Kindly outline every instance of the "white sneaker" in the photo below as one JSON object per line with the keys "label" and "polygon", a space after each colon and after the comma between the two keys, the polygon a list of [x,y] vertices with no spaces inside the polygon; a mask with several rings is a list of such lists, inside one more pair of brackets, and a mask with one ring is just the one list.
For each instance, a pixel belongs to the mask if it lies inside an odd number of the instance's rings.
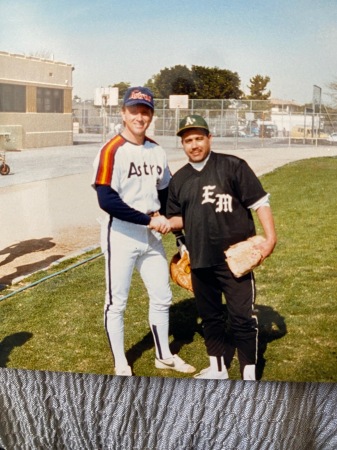
{"label": "white sneaker", "polygon": [[115,375],[124,376],[132,376],[132,371],[130,366],[129,365],[119,368],[115,368]]}
{"label": "white sneaker", "polygon": [[226,369],[222,371],[216,371],[211,368],[212,367],[208,367],[206,368],[201,370],[198,374],[194,375],[194,378],[199,379],[227,379],[229,378],[228,373]]}
{"label": "white sneaker", "polygon": [[254,365],[247,365],[244,367],[243,376],[243,380],[250,380],[255,381],[256,379],[256,366]]}
{"label": "white sneaker", "polygon": [[172,357],[165,359],[160,359],[156,358],[155,361],[155,367],[159,369],[166,369],[184,373],[191,373],[195,372],[196,369],[192,366],[187,363],[177,355],[173,355]]}

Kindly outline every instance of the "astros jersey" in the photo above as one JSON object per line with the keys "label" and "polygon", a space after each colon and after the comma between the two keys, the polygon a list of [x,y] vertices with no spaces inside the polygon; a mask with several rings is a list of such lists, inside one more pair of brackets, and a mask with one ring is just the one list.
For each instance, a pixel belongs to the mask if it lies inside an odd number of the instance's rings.
{"label": "astros jersey", "polygon": [[136,145],[124,139],[121,135],[117,135],[105,144],[97,156],[94,163],[95,173],[92,185],[107,185],[117,192],[122,200],[129,206],[145,214],[156,211],[160,208],[160,203],[158,199],[158,191],[167,187],[170,179],[170,173],[168,168],[166,154],[162,147],[146,137],[143,145]]}
{"label": "astros jersey", "polygon": [[209,159],[201,171],[197,171],[189,163],[180,169],[173,177],[170,184],[167,211],[169,217],[176,216],[181,216],[183,220],[187,247],[190,253],[191,265],[192,269],[210,267],[224,263],[224,252],[230,245],[246,239],[256,233],[252,215],[248,207],[267,194],[266,193],[257,177],[245,161],[234,156],[211,152]]}

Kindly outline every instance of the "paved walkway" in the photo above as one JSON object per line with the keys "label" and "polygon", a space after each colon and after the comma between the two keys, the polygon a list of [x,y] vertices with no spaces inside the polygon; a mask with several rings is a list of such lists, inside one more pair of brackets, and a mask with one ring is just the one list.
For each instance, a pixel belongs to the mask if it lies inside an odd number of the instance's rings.
{"label": "paved walkway", "polygon": [[[99,241],[99,225],[97,220],[101,213],[98,207],[95,193],[90,185],[92,174],[92,163],[101,145],[100,141],[65,147],[57,147],[28,150],[7,153],[6,158],[11,170],[9,175],[0,177],[0,202],[1,206],[0,217],[0,285],[7,285],[18,281],[21,277],[40,269],[47,267],[53,262],[98,245]],[[287,163],[297,160],[320,156],[337,156],[337,147],[309,147],[302,146],[290,147],[236,148],[220,139],[215,138],[213,147],[215,151],[234,154],[245,159],[259,176]],[[166,149],[171,170],[173,173],[185,163],[186,159],[178,141],[173,137],[156,137]]]}

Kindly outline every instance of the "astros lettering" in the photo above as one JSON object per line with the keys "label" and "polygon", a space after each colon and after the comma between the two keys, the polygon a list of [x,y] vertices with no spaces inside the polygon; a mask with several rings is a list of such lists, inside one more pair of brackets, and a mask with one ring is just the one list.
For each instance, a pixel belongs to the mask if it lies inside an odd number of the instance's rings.
{"label": "astros lettering", "polygon": [[131,178],[133,176],[137,176],[139,177],[143,175],[152,175],[156,172],[159,176],[161,174],[163,170],[160,166],[150,165],[148,165],[145,161],[142,166],[140,165],[136,166],[132,161],[130,164],[128,175],[128,178]]}
{"label": "astros lettering", "polygon": [[130,96],[129,99],[136,100],[145,100],[149,102],[153,101],[152,100],[152,98],[148,95],[139,91],[133,91]]}

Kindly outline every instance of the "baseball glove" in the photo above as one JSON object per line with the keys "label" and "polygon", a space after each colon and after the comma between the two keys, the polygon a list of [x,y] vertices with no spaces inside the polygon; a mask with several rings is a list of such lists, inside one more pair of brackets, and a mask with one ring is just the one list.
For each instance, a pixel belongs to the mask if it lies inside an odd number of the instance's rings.
{"label": "baseball glove", "polygon": [[181,256],[179,252],[174,255],[171,260],[170,265],[170,274],[173,282],[182,287],[192,292],[193,292],[191,280],[191,273],[189,256],[187,251],[184,251]]}
{"label": "baseball glove", "polygon": [[254,246],[263,242],[264,242],[265,238],[261,236],[257,235],[233,245],[228,248],[225,252],[226,260],[230,270],[236,278],[242,277],[244,275],[252,271],[256,267],[260,265],[262,261],[262,257],[261,252]]}

